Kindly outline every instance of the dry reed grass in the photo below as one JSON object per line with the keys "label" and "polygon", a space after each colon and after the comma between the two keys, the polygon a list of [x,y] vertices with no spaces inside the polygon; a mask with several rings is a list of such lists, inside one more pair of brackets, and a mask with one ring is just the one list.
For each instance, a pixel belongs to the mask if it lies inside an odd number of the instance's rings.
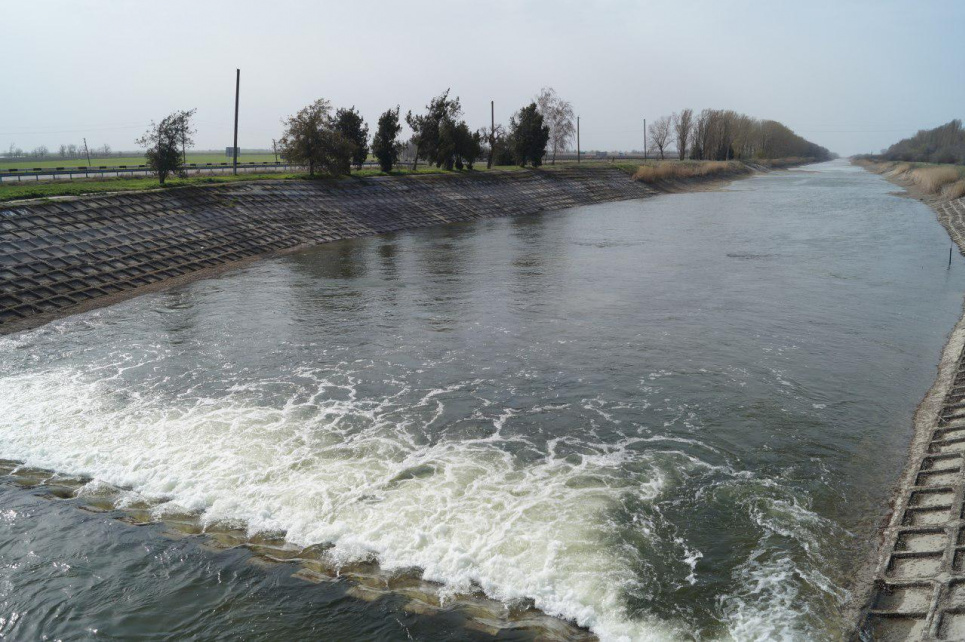
{"label": "dry reed grass", "polygon": [[875,161],[859,159],[856,163],[875,173],[887,175],[888,178],[915,183],[924,193],[940,195],[944,199],[950,200],[965,197],[965,166],[948,164],[944,165],[916,165],[908,162],[890,161]]}
{"label": "dry reed grass", "polygon": [[889,171],[895,175],[901,174],[905,174],[911,171],[913,167],[910,163],[893,163]]}
{"label": "dry reed grass", "polygon": [[717,177],[731,175],[743,174],[752,171],[745,164],[733,161],[699,161],[693,162],[667,161],[654,164],[646,164],[639,167],[634,175],[634,179],[649,184],[667,181]]}
{"label": "dry reed grass", "polygon": [[951,200],[965,197],[965,178],[962,178],[953,183],[946,184],[942,191],[942,197]]}
{"label": "dry reed grass", "polygon": [[926,192],[934,194],[940,192],[943,187],[948,184],[957,181],[960,177],[959,171],[955,168],[950,166],[936,166],[934,167],[923,167],[915,169],[909,172],[909,177]]}

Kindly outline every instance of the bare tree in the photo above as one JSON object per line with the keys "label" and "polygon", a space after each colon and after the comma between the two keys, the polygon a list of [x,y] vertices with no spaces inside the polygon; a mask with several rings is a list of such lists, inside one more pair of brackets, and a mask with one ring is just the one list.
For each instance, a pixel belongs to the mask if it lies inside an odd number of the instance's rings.
{"label": "bare tree", "polygon": [[733,120],[733,134],[732,138],[733,142],[732,146],[735,158],[742,159],[751,158],[755,155],[756,149],[756,120],[744,114],[735,114]]}
{"label": "bare tree", "polygon": [[479,131],[482,140],[486,141],[487,148],[484,150],[487,155],[487,169],[491,169],[497,157],[499,147],[505,144],[505,139],[506,133],[503,124],[496,123],[494,129],[487,127],[482,127]]}
{"label": "bare tree", "polygon": [[673,122],[673,126],[676,136],[676,142],[679,160],[685,160],[686,154],[691,137],[691,131],[693,127],[693,109],[687,108],[678,113],[674,113],[672,118]]}
{"label": "bare tree", "polygon": [[565,151],[569,143],[573,138],[575,134],[574,112],[571,103],[562,99],[552,87],[542,89],[536,100],[537,109],[548,127],[550,132],[549,145],[551,153],[551,163],[555,165],[555,159],[558,153]]}
{"label": "bare tree", "polygon": [[651,149],[656,148],[659,152],[661,161],[665,158],[664,152],[671,135],[671,119],[667,116],[662,116],[648,126],[650,138]]}

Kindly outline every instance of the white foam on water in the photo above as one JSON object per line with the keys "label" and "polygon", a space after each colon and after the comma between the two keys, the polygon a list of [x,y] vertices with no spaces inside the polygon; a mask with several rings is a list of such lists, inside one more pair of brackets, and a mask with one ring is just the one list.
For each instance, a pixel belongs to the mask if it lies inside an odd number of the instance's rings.
{"label": "white foam on water", "polygon": [[[767,496],[767,490],[780,491],[779,485],[772,480],[756,480],[762,488],[760,492],[748,496],[749,513],[765,534],[760,545],[733,571],[738,587],[734,593],[720,596],[719,601],[730,639],[744,641],[775,641],[787,642],[811,640],[819,636],[806,623],[811,610],[808,593],[814,599],[833,602],[839,609],[846,601],[849,595],[819,571],[821,565],[818,538],[814,537],[814,530],[828,527],[824,519],[795,500]],[[793,541],[811,561],[806,564],[796,561],[785,546],[765,541],[771,536]]]}
{"label": "white foam on water", "polygon": [[[475,585],[499,600],[531,598],[539,609],[590,628],[604,640],[678,640],[680,624],[627,616],[622,588],[635,581],[629,552],[607,544],[613,525],[607,514],[627,494],[650,501],[662,492],[663,481],[656,467],[647,467],[650,455],[622,444],[585,446],[579,458],[556,456],[555,448],[522,464],[495,438],[453,441],[414,439],[390,401],[358,400],[350,380],[336,384],[320,379],[317,393],[276,407],[252,402],[249,388],[237,386],[220,399],[186,394],[175,398],[143,391],[133,404],[130,391],[121,390],[116,371],[95,382],[69,367],[0,377],[0,456],[24,461],[29,465],[93,477],[163,502],[160,512],[199,511],[207,521],[243,521],[251,532],[283,530],[294,544],[333,543],[333,558],[346,563],[375,556],[384,569],[420,567],[427,579],[443,583],[449,592],[471,591]],[[515,411],[492,409],[493,435],[499,435]],[[435,416],[442,390],[425,394],[426,416]]]}
{"label": "white foam on water", "polygon": [[[0,456],[68,474],[82,474],[133,490],[121,496],[120,504],[147,498],[160,502],[158,515],[196,510],[205,520],[244,523],[250,532],[283,531],[294,545],[330,543],[333,557],[345,563],[375,557],[386,570],[417,567],[452,594],[480,587],[491,597],[507,601],[529,597],[541,610],[588,627],[604,640],[662,640],[692,638],[687,623],[628,612],[627,595],[639,586],[639,551],[622,545],[613,514],[630,496],[636,501],[672,500],[673,482],[665,463],[694,475],[720,475],[729,484],[754,486],[747,497],[767,507],[742,505],[763,532],[791,538],[805,549],[823,527],[809,507],[766,495],[781,484],[732,467],[724,453],[699,439],[644,430],[616,441],[596,443],[591,425],[579,438],[570,432],[533,445],[512,424],[521,417],[569,408],[565,403],[511,409],[476,394],[482,379],[414,391],[406,375],[390,375],[391,389],[383,398],[365,397],[348,363],[332,364],[325,373],[301,366],[274,378],[226,382],[216,395],[203,393],[205,375],[200,371],[145,376],[130,369],[152,372],[171,356],[170,347],[133,345],[135,355],[116,353],[81,370],[58,359],[34,357],[41,336],[63,332],[48,328],[0,340]],[[724,637],[731,640],[814,640],[806,622],[810,587],[834,597],[841,591],[816,570],[821,563],[801,565],[764,536],[758,550],[735,570],[735,592],[717,598]],[[491,425],[487,434],[449,437],[440,428],[449,394],[475,400],[471,421]],[[703,553],[676,535],[672,547],[689,572],[679,580],[696,585]],[[580,407],[603,419],[619,408],[601,397],[583,400]],[[635,520],[646,538],[661,536]],[[80,492],[102,493],[95,480]],[[552,415],[546,416],[545,429],[552,432]],[[716,465],[695,455],[703,450]]]}

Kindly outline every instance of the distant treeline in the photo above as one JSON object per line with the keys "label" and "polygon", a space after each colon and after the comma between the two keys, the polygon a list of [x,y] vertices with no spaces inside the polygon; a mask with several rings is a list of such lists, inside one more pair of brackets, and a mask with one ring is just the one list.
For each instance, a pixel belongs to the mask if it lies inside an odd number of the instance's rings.
{"label": "distant treeline", "polygon": [[112,156],[112,150],[110,144],[104,144],[103,146],[86,148],[82,145],[70,144],[61,144],[58,151],[52,152],[47,146],[42,145],[30,150],[24,150],[11,143],[5,154],[0,154],[9,159],[32,160],[43,160],[59,158],[73,160],[85,158],[89,153],[91,157],[106,158]]}
{"label": "distant treeline", "polygon": [[901,140],[882,152],[879,158],[894,161],[943,163],[965,164],[965,131],[962,127],[962,120],[956,119],[944,125],[928,130],[919,130],[914,136]]}
{"label": "distant treeline", "polygon": [[650,136],[648,147],[662,158],[670,145],[674,144],[679,159],[712,160],[720,161],[788,158],[792,157],[813,159],[819,161],[828,160],[835,157],[829,150],[794,133],[791,129],[779,122],[771,120],[762,120],[729,110],[705,109],[698,113],[689,108],[658,119],[647,128]]}

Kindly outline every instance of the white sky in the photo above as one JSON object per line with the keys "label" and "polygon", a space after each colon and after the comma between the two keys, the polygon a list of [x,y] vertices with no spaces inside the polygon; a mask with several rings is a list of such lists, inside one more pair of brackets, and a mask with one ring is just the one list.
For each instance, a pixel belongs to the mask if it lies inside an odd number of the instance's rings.
{"label": "white sky", "polygon": [[3,0],[0,10],[0,50],[4,59],[0,95],[0,151],[14,143],[25,149],[69,143],[110,144],[116,149],[137,149],[133,142],[151,121],[177,109],[197,108],[197,148],[222,148],[231,144],[235,67],[242,68],[240,146],[266,148],[280,133],[280,119],[321,96],[340,106],[356,106],[371,124],[388,107],[421,110],[430,98],[448,87],[462,99],[466,118],[473,129],[489,124],[489,99],[496,101],[496,119],[504,123],[543,86],[554,86],[582,118],[582,148],[617,150],[642,149],[642,122],[684,107],[728,108],[783,122],[802,135],[841,154],[876,151],[907,135],[965,115],[965,3],[952,0],[880,1],[708,1],[650,2],[576,0],[532,1],[405,1],[305,2],[295,0],[221,1]]}

